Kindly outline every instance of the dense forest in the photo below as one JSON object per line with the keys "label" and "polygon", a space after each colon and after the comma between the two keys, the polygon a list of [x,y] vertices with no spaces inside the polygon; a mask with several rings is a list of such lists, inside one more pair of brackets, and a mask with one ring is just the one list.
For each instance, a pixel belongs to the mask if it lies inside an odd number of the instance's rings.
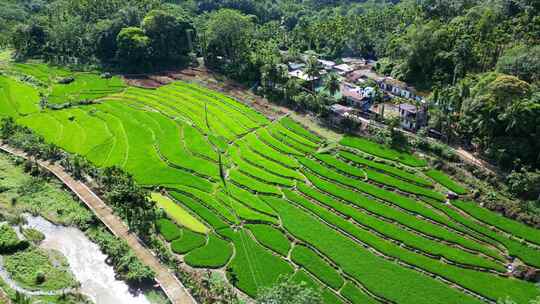
{"label": "dense forest", "polygon": [[285,63],[308,51],[320,57],[335,60],[345,56],[353,56],[376,59],[379,72],[410,83],[429,94],[431,119],[430,126],[442,132],[449,142],[473,145],[489,159],[509,172],[509,181],[517,195],[532,201],[540,195],[540,59],[540,2],[533,0],[453,0],[393,1],[377,0],[359,1],[305,0],[192,0],[180,1],[138,0],[55,0],[3,0],[0,15],[0,44],[14,48],[18,59],[39,57],[51,62],[82,67],[95,66],[118,71],[137,72],[164,69],[186,65],[203,56],[207,66],[236,80],[250,85],[259,84],[260,92],[270,99],[304,110],[308,110],[323,115],[332,100],[322,94],[305,92],[295,80],[287,78]]}

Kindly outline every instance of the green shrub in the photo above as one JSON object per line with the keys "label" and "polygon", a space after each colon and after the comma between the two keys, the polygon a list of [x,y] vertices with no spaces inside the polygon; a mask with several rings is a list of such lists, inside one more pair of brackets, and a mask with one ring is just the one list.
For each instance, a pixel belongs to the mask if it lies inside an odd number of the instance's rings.
{"label": "green shrub", "polygon": [[23,234],[26,239],[30,242],[37,244],[41,242],[45,239],[45,235],[38,230],[31,228],[24,228],[22,231]]}
{"label": "green shrub", "polygon": [[15,252],[20,250],[24,250],[27,246],[28,248],[28,243],[19,239],[16,233],[13,228],[6,224],[0,224],[0,254],[7,254]]}

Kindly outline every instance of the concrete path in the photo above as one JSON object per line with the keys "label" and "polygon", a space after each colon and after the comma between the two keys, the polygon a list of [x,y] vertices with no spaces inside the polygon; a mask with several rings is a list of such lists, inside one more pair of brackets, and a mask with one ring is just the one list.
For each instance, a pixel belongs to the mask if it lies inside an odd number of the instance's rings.
{"label": "concrete path", "polygon": [[[195,300],[183,285],[169,269],[160,263],[159,259],[147,248],[143,245],[139,238],[134,234],[130,232],[127,226],[119,217],[114,214],[112,209],[108,206],[88,187],[83,183],[71,177],[61,166],[40,160],[36,160],[39,165],[53,174],[77,195],[81,201],[85,203],[94,213],[114,235],[126,241],[135,254],[142,262],[153,270],[156,274],[155,278],[173,304],[196,304]],[[31,158],[25,152],[12,148],[0,142],[0,149],[10,154],[27,159]]]}

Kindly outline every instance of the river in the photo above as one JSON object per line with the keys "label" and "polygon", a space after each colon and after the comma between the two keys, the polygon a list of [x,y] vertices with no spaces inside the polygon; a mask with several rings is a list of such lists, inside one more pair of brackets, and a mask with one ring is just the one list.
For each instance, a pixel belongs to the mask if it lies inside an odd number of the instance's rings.
{"label": "river", "polygon": [[97,244],[93,243],[83,232],[76,228],[72,227],[57,226],[40,217],[27,216],[27,227],[37,229],[45,235],[45,240],[41,243],[40,247],[50,249],[54,249],[62,253],[67,259],[70,265],[70,269],[81,284],[80,292],[88,296],[97,304],[151,304],[144,295],[130,293],[128,285],[124,282],[116,279],[114,269],[105,262],[106,256],[100,250]]}

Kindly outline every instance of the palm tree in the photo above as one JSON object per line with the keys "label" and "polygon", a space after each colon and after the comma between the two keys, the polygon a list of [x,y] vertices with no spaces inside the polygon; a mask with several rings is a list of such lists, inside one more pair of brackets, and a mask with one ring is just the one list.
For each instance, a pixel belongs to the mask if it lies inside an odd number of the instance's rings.
{"label": "palm tree", "polygon": [[312,57],[309,57],[306,63],[306,73],[308,76],[312,86],[312,91],[315,91],[315,80],[319,78],[320,76],[320,71],[321,67],[320,64],[315,56],[310,56]]}
{"label": "palm tree", "polygon": [[286,102],[290,102],[294,96],[298,94],[301,89],[301,86],[297,78],[289,78],[285,84],[285,98]]}
{"label": "palm tree", "polygon": [[330,73],[326,81],[325,88],[327,90],[330,92],[331,96],[334,96],[336,92],[340,89],[340,82],[337,74],[335,73]]}

